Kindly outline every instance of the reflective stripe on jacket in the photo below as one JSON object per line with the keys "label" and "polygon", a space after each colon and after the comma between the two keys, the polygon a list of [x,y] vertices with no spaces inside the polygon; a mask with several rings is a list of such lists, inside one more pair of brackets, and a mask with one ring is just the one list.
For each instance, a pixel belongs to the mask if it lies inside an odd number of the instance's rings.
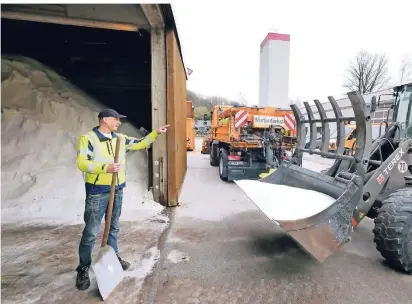
{"label": "reflective stripe on jacket", "polygon": [[119,156],[120,169],[118,172],[118,178],[116,182],[116,189],[120,189],[126,186],[126,174],[125,170],[126,162],[126,152],[130,150],[138,150],[147,148],[157,139],[159,135],[157,131],[153,131],[145,137],[139,139],[118,133],[112,133],[112,139],[105,137],[96,126],[93,130],[80,136],[77,148],[77,165],[80,170],[85,173],[84,177],[86,189],[86,194],[95,194],[99,193],[110,192],[110,188],[112,179],[112,173],[107,173],[108,164],[114,163],[114,156],[117,140],[120,136],[124,145],[120,145]]}

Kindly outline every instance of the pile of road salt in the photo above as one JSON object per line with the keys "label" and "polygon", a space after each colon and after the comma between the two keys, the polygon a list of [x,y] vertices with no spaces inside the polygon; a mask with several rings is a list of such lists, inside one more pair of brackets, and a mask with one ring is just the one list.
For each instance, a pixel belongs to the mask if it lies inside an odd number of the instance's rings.
{"label": "pile of road salt", "polygon": [[[18,222],[22,223],[35,222],[47,222],[57,224],[74,224],[83,222],[84,201],[85,197],[83,174],[78,170],[76,162],[76,150],[78,137],[97,125],[97,114],[104,106],[81,91],[49,68],[32,59],[23,57],[2,57],[2,69],[1,99],[2,107],[1,120],[2,200],[2,223]],[[152,200],[151,192],[147,191],[148,172],[147,155],[145,150],[127,153],[127,186],[124,190],[123,212],[120,220],[141,220],[157,214],[164,208]],[[128,123],[122,125],[120,132],[137,137],[142,137],[139,131]]]}

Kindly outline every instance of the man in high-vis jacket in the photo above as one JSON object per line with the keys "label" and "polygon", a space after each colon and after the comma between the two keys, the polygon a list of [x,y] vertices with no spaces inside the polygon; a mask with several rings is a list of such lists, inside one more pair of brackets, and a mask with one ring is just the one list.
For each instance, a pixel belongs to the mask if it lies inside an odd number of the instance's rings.
{"label": "man in high-vis jacket", "polygon": [[[84,174],[86,194],[84,216],[85,226],[79,246],[79,263],[77,269],[76,287],[80,290],[84,290],[90,287],[89,270],[91,263],[91,254],[100,226],[103,216],[105,215],[108,204],[112,178],[112,174],[117,172],[118,177],[116,183],[116,188],[110,230],[108,240],[108,244],[113,248],[117,255],[121,265],[124,270],[129,269],[130,263],[121,259],[118,253],[117,239],[120,226],[119,219],[122,207],[123,189],[126,185],[126,175],[125,171],[126,157],[126,152],[130,150],[138,150],[147,148],[157,139],[160,134],[167,131],[168,125],[162,127],[152,132],[145,137],[139,139],[115,132],[117,131],[121,124],[120,119],[126,117],[111,109],[107,109],[100,112],[98,116],[99,122],[99,126],[94,128],[89,132],[80,136],[77,149],[77,166]],[[122,138],[123,145],[120,146],[118,163],[114,163],[114,153],[118,137]]]}

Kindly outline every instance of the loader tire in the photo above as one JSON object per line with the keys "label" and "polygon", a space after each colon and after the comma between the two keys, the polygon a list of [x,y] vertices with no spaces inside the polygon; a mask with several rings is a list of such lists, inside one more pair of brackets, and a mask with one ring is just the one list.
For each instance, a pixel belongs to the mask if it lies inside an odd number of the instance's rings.
{"label": "loader tire", "polygon": [[389,265],[394,268],[410,274],[412,273],[412,188],[403,188],[389,195],[387,199],[383,201],[382,206],[378,211],[377,217],[374,219],[375,227],[373,230],[374,236],[374,240],[377,249],[386,260]]}

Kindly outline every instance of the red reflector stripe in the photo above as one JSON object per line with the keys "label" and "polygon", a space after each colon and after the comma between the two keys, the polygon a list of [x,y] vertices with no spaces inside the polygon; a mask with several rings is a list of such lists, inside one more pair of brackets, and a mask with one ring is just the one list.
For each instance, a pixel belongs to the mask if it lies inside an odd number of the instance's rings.
{"label": "red reflector stripe", "polygon": [[352,226],[355,227],[356,227],[358,223],[357,222],[355,218],[352,218]]}
{"label": "red reflector stripe", "polygon": [[240,160],[241,159],[240,156],[229,155],[228,158],[228,160]]}

